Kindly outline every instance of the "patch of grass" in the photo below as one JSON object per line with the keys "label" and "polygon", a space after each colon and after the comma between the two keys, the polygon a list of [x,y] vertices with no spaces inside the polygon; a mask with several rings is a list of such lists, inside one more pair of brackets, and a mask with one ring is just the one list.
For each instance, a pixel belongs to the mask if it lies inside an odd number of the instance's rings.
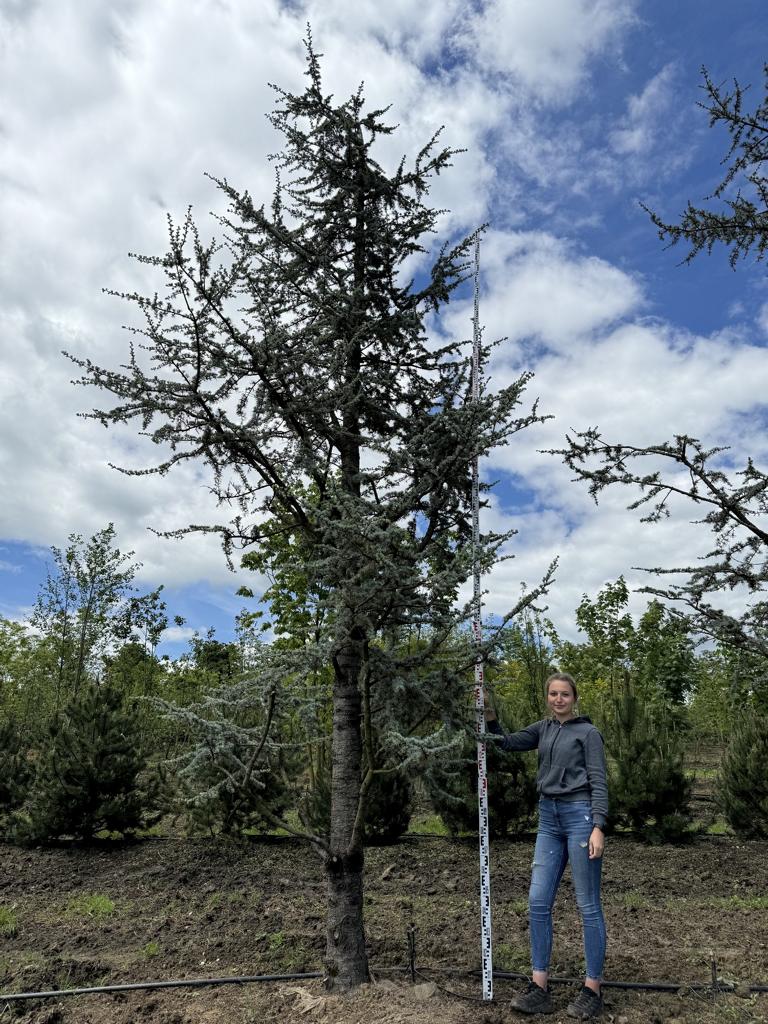
{"label": "patch of grass", "polygon": [[717,909],[768,910],[768,896],[764,895],[746,896],[734,895],[729,897],[714,897],[707,900],[705,906]]}
{"label": "patch of grass", "polygon": [[527,913],[528,907],[528,901],[525,899],[509,899],[506,903],[510,910],[514,910],[517,913]]}
{"label": "patch of grass", "polygon": [[619,901],[623,907],[629,910],[652,909],[654,905],[652,901],[637,891],[629,891],[621,894]]}
{"label": "patch of grass", "polygon": [[504,971],[515,972],[526,972],[529,968],[530,952],[528,947],[514,946],[508,943],[494,943],[493,949],[494,959],[494,967]]}
{"label": "patch of grass", "polygon": [[708,826],[706,830],[708,835],[727,836],[733,835],[733,831],[724,820],[718,820]]}
{"label": "patch of grass", "polygon": [[67,905],[65,913],[75,916],[85,916],[99,919],[113,915],[116,910],[114,900],[103,894],[94,893],[85,894],[72,898]]}
{"label": "patch of grass", "polygon": [[448,829],[439,815],[435,814],[428,815],[424,814],[412,816],[407,832],[443,836],[447,836],[450,834]]}
{"label": "patch of grass", "polygon": [[156,957],[160,954],[160,947],[157,941],[151,940],[141,949],[141,954],[144,958],[149,959]]}
{"label": "patch of grass", "polygon": [[307,964],[313,962],[315,955],[299,938],[287,936],[283,931],[266,934],[267,946],[267,954],[274,966],[286,970],[293,970],[299,968],[305,968]]}
{"label": "patch of grass", "polygon": [[7,938],[12,938],[16,936],[18,932],[18,924],[16,915],[12,909],[4,906],[0,906],[0,935]]}

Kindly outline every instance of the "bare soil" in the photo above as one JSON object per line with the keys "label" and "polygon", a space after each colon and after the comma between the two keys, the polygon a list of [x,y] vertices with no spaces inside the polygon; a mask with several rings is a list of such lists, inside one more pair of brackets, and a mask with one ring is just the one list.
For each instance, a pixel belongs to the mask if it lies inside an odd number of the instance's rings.
{"label": "bare soil", "polygon": [[[318,855],[292,839],[276,838],[237,842],[175,838],[93,849],[71,846],[27,850],[0,845],[0,906],[15,917],[15,934],[0,935],[0,990],[4,993],[153,980],[316,971],[322,968],[324,941],[324,878]],[[415,987],[405,974],[390,971],[407,963],[407,929],[416,926],[416,962],[425,968],[479,969],[478,855],[475,841],[408,837],[395,846],[367,850],[366,928],[375,982],[348,996],[326,994],[320,981],[287,980],[282,982],[0,1003],[0,1020],[45,1024],[207,1024],[268,1024],[273,1021],[339,1024],[460,1024],[490,1024],[517,1019],[507,1004],[521,983],[496,980],[494,1004],[482,1004],[479,979],[424,971]],[[608,840],[604,869],[604,901],[609,937],[607,980],[673,981],[681,991],[669,994],[606,990],[606,1020],[613,1023],[768,1021],[768,995],[693,994],[685,986],[711,980],[713,956],[718,976],[731,982],[768,985],[768,844],[705,836],[686,847],[648,847],[621,835]],[[534,836],[494,842],[491,850],[495,968],[513,971],[528,970],[528,936],[525,904]],[[553,974],[576,978],[582,970],[581,932],[567,873],[557,901]],[[560,984],[554,989],[559,1011],[548,1020],[566,1021],[565,1006],[575,987]],[[0,916],[0,929],[14,932],[13,922]]]}

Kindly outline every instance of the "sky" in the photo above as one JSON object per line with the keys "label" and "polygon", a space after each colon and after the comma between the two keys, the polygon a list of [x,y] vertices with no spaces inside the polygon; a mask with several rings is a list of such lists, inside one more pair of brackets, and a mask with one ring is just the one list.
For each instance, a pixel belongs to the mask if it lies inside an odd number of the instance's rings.
{"label": "sky", "polygon": [[[597,507],[548,449],[562,446],[565,432],[598,425],[608,439],[644,445],[684,433],[729,447],[734,466],[750,455],[764,467],[768,448],[768,285],[762,265],[746,262],[734,274],[723,251],[680,266],[684,250],[665,250],[639,201],[674,221],[690,198],[699,206],[719,181],[728,138],[699,107],[702,64],[717,83],[735,78],[761,95],[766,19],[764,0],[733,0],[728,6],[691,0],[388,0],[0,0],[0,474],[0,617],[25,618],[50,562],[50,547],[115,523],[120,550],[134,550],[142,590],[164,584],[169,612],[187,621],[166,633],[163,650],[177,655],[195,628],[230,639],[242,582],[259,587],[252,574],[232,574],[215,539],[166,540],[151,532],[218,519],[203,473],[188,463],[165,477],[125,477],[109,466],[156,455],[129,431],[107,430],[77,414],[99,404],[99,395],[70,383],[78,375],[61,350],[114,367],[126,356],[130,307],[104,292],[160,286],[128,253],[163,253],[167,213],[179,220],[190,204],[200,225],[215,233],[207,212],[222,208],[210,173],[268,203],[274,182],[268,156],[279,143],[265,115],[274,105],[270,82],[298,92],[303,86],[305,25],[310,22],[327,90],[342,100],[363,81],[370,105],[392,104],[391,118],[401,126],[378,156],[386,166],[415,151],[443,124],[445,143],[465,150],[432,191],[445,237],[458,237],[489,221],[482,249],[481,315],[487,340],[504,337],[487,369],[491,387],[503,386],[525,369],[535,374],[527,393],[551,419],[520,434],[482,467],[485,479],[497,481],[482,526],[517,530],[506,559],[485,582],[487,614],[500,615],[517,601],[522,582],[534,587],[555,555],[560,561],[547,612],[565,636],[575,637],[573,613],[581,598],[624,574],[633,590],[650,580],[632,566],[679,565],[706,553],[708,536],[685,506],[655,527],[625,509],[631,495],[607,492]],[[471,295],[453,301],[433,330],[447,337],[470,337]],[[641,611],[648,597],[634,593],[631,608]]]}

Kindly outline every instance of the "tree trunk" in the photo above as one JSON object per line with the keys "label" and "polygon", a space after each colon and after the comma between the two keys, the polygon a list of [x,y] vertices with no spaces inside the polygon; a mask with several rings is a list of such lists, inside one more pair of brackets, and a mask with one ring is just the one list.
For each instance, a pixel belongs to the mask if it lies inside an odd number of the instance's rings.
{"label": "tree trunk", "polygon": [[326,930],[326,987],[336,990],[350,989],[369,980],[363,917],[363,877],[364,857],[361,830],[355,830],[361,787],[362,748],[361,699],[358,681],[363,658],[364,639],[360,629],[352,627],[346,641],[334,659],[332,778],[330,846],[325,862],[328,891]]}

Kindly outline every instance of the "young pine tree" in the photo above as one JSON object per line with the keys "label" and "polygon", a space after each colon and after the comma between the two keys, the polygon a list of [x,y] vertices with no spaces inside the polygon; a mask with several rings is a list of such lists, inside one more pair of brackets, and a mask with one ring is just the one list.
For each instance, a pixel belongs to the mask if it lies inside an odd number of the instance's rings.
{"label": "young pine tree", "polygon": [[[489,827],[492,835],[501,836],[526,830],[532,825],[537,801],[535,775],[529,762],[519,754],[499,750],[493,743],[487,745]],[[453,835],[463,832],[475,832],[478,828],[477,772],[476,767],[476,743],[473,737],[467,737],[451,758],[440,759],[425,775],[426,789],[433,807]]]}
{"label": "young pine tree", "polygon": [[0,831],[5,832],[12,831],[15,818],[27,795],[32,776],[32,767],[28,757],[28,748],[18,722],[12,715],[0,721]]}
{"label": "young pine tree", "polygon": [[727,821],[740,837],[752,839],[768,839],[768,721],[765,716],[754,714],[742,718],[734,729],[722,767],[718,787],[718,796]]}
{"label": "young pine tree", "polygon": [[612,770],[609,776],[609,799],[612,822],[632,827],[643,838],[652,843],[681,841],[686,836],[690,820],[689,808],[691,784],[684,771],[682,748],[678,737],[660,723],[653,720],[635,695],[626,692],[615,701],[616,719]]}
{"label": "young pine tree", "polygon": [[[319,60],[309,44],[306,89],[297,95],[279,89],[271,123],[283,139],[274,198],[268,210],[223,179],[216,182],[229,204],[222,243],[204,241],[190,214],[171,228],[168,253],[139,259],[166,277],[164,294],[122,296],[137,306],[145,321],[124,368],[113,371],[79,359],[85,382],[109,391],[109,407],[94,414],[104,425],[135,423],[164,450],[158,464],[145,471],[164,474],[184,459],[205,463],[221,506],[238,514],[217,527],[185,527],[219,531],[226,550],[263,544],[270,523],[282,519],[299,535],[313,592],[327,603],[329,632],[294,653],[290,674],[261,680],[263,688],[311,675],[297,661],[332,672],[332,798],[329,836],[306,835],[325,859],[327,882],[326,970],[329,987],[346,988],[368,979],[363,918],[363,828],[365,795],[377,771],[373,736],[386,737],[390,756],[400,738],[402,761],[422,756],[432,741],[423,725],[412,737],[399,724],[392,707],[412,707],[414,716],[439,721],[439,702],[467,685],[465,659],[425,670],[469,613],[455,601],[472,568],[470,465],[538,417],[518,409],[529,374],[497,392],[470,401],[471,362],[462,342],[428,337],[427,324],[469,275],[473,236],[431,252],[441,213],[426,204],[432,178],[450,167],[455,151],[439,146],[439,131],[413,159],[387,171],[377,160],[376,145],[394,131],[382,110],[366,110],[362,89],[340,104],[323,91]],[[479,547],[482,568],[490,568],[505,537],[489,534]],[[399,639],[411,629],[430,635],[420,652],[403,654]]]}
{"label": "young pine tree", "polygon": [[129,834],[151,823],[155,792],[154,784],[140,778],[145,765],[135,715],[124,706],[121,694],[110,687],[91,684],[69,702],[56,722],[51,725],[47,744],[42,750],[27,808],[29,822],[20,832],[30,841],[42,842],[65,836],[91,841],[101,829]]}

